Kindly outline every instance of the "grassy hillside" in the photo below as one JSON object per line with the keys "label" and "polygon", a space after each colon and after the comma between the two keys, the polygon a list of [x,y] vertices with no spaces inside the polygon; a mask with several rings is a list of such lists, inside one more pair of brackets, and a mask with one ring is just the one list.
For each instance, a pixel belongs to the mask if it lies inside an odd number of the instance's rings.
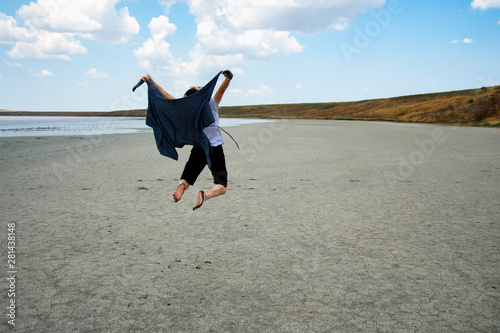
{"label": "grassy hillside", "polygon": [[500,86],[486,88],[440,93],[417,95],[354,102],[332,103],[309,103],[223,107],[220,113],[224,117],[290,118],[313,119],[350,119],[373,120],[385,120],[407,122],[430,123],[500,125]]}
{"label": "grassy hillside", "polygon": [[[377,120],[424,123],[459,124],[500,126],[500,85],[494,87],[439,93],[416,95],[352,102],[344,102],[263,105],[233,106],[222,107],[220,113],[222,117],[253,118],[276,118],[319,119]],[[131,116],[138,117],[145,116],[146,109],[135,110],[104,112],[34,112],[12,111],[0,111],[0,115],[50,115],[59,116],[63,115],[80,116]]]}

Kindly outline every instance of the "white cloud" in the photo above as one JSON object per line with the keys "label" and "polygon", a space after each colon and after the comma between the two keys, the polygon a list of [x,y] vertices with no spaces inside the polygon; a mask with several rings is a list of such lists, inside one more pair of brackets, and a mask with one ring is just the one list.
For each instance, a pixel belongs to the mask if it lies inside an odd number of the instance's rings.
{"label": "white cloud", "polygon": [[84,87],[91,85],[89,84],[91,83],[87,80],[83,80],[85,81],[75,83],[79,86]]}
{"label": "white cloud", "polygon": [[266,85],[262,85],[257,88],[251,89],[248,90],[248,92],[251,96],[258,97],[262,97],[271,95],[272,91],[272,89],[268,86]]}
{"label": "white cloud", "polygon": [[348,21],[344,22],[340,21],[339,22],[334,24],[332,27],[336,30],[345,30],[351,26]]}
{"label": "white cloud", "polygon": [[359,0],[355,1],[341,0],[283,0],[279,1],[259,0],[234,0],[230,1],[220,0],[216,1],[194,0],[188,0],[189,7],[198,20],[207,17],[215,17],[219,27],[225,27],[229,30],[243,31],[264,29],[272,31],[293,31],[303,33],[315,33],[327,30],[337,25],[353,19],[359,14],[373,8],[382,8],[386,0]]}
{"label": "white cloud", "polygon": [[[282,0],[278,1],[260,0],[186,0],[197,25],[197,44],[190,50],[189,59],[175,58],[171,52],[167,37],[175,31],[175,27],[169,22],[167,17],[161,16],[149,24],[151,35],[134,53],[142,67],[158,69],[167,72],[169,77],[173,79],[178,89],[191,85],[202,77],[206,78],[218,70],[229,68],[239,70],[248,61],[269,61],[280,54],[286,56],[296,53],[302,52],[304,48],[296,38],[293,33],[313,34],[331,29],[342,30],[349,28],[349,22],[359,14],[371,9],[382,8],[386,0],[359,0],[355,1],[343,0]],[[175,0],[157,0],[167,7],[175,3]],[[250,94],[264,93],[266,90],[253,89]]]}
{"label": "white cloud", "polygon": [[200,80],[212,77],[218,71],[229,68],[235,75],[244,71],[237,67],[245,61],[241,53],[220,55],[208,54],[197,44],[189,53],[190,61],[185,62],[181,59],[170,59],[168,65],[164,67],[168,72],[169,76],[175,80],[175,87],[178,89],[185,89],[185,88],[196,84],[201,85],[205,83],[200,81]]}
{"label": "white cloud", "polygon": [[6,53],[13,59],[33,59],[70,61],[72,55],[78,55],[87,54],[87,49],[81,44],[81,39],[87,39],[109,44],[126,43],[139,32],[139,25],[135,18],[131,17],[127,7],[122,8],[117,11],[115,7],[119,0],[38,0],[22,6],[17,12],[17,20],[0,12],[0,44],[13,44],[12,49]]}
{"label": "white cloud", "polygon": [[206,18],[198,24],[198,30],[197,35],[199,44],[206,53],[211,54],[243,54],[247,59],[254,60],[270,60],[271,57],[280,53],[287,55],[293,53],[300,52],[304,49],[288,31],[271,31],[264,29],[257,29],[242,31],[237,34],[230,30],[223,27],[219,27],[213,18]]}
{"label": "white cloud", "polygon": [[[82,1],[75,1],[72,3],[67,1],[59,2],[47,0],[37,0],[39,1],[29,3],[29,5],[22,5],[16,14],[23,20],[25,25],[32,28],[61,32],[81,32],[96,31],[102,28],[102,24],[89,15],[92,8],[88,6]],[[101,8],[96,8],[95,11],[99,12]],[[88,1],[89,5],[92,5],[92,1]]]}
{"label": "white cloud", "polygon": [[87,71],[86,70],[86,74],[92,78],[96,79],[105,78],[107,77],[107,74],[103,73],[99,73],[96,68],[92,68]]}
{"label": "white cloud", "polygon": [[18,67],[23,67],[22,64],[18,63],[12,63],[8,62],[5,60],[3,60],[4,63],[9,66]]}
{"label": "white cloud", "polygon": [[175,25],[169,22],[169,18],[167,16],[161,15],[159,17],[151,19],[150,23],[148,26],[152,35],[153,39],[163,39],[168,35],[173,35],[176,30],[177,29]]}
{"label": "white cloud", "polygon": [[349,27],[349,21],[355,18],[357,14],[364,12],[371,8],[381,8],[386,0],[359,0],[354,2],[345,0],[323,0],[319,1],[305,0],[283,0],[279,1],[257,0],[235,0],[231,1],[221,0],[212,1],[196,0],[188,0],[190,11],[196,18],[198,43],[205,53],[222,55],[233,54],[241,54],[247,60],[269,61],[278,54],[287,55],[302,52],[303,47],[292,34],[293,32],[312,34],[331,29],[343,30]]}
{"label": "white cloud", "polygon": [[301,90],[303,88],[300,84],[296,84],[296,89]]}
{"label": "white cloud", "polygon": [[288,55],[295,53],[302,52],[303,47],[292,34],[293,32],[312,34],[331,29],[343,30],[349,27],[349,21],[355,18],[357,14],[364,12],[371,8],[380,8],[385,4],[385,0],[359,0],[355,1],[341,0],[282,0],[278,1],[258,0],[217,0],[208,2],[204,0],[187,0],[191,13],[196,17],[198,42],[201,48],[208,54],[242,54],[246,60],[270,60],[274,56],[279,54]]}
{"label": "white cloud", "polygon": [[30,71],[33,76],[40,77],[45,77],[54,76],[54,74],[48,70],[46,69],[44,69],[40,72],[35,72],[32,70],[30,70]]}
{"label": "white cloud", "polygon": [[44,68],[41,72],[41,75],[44,76],[54,76],[54,74],[49,71],[45,69]]}
{"label": "white cloud", "polygon": [[195,45],[189,53],[190,61],[184,61],[173,56],[170,50],[170,44],[164,39],[168,36],[173,34],[176,30],[175,25],[169,22],[168,16],[162,16],[152,19],[148,25],[151,35],[141,46],[134,51],[134,55],[138,60],[141,67],[149,69],[160,70],[174,80],[175,89],[184,90],[196,83],[202,85],[201,78],[215,74],[216,70],[221,70],[228,67],[233,69],[232,65],[241,63],[243,59],[241,54],[208,54],[199,44]]}
{"label": "white cloud", "polygon": [[158,2],[162,5],[166,6],[168,12],[169,7],[173,5],[176,1],[177,0],[158,0]]}
{"label": "white cloud", "polygon": [[0,12],[0,44],[13,44],[16,40],[21,39],[28,39],[28,32],[26,28],[22,28],[17,26],[16,20],[12,17]]}
{"label": "white cloud", "polygon": [[465,43],[465,44],[474,43],[474,40],[470,38],[465,38],[461,41],[457,40],[456,39],[451,42],[452,44]]}
{"label": "white cloud", "polygon": [[471,3],[471,7],[474,9],[486,10],[490,8],[500,8],[500,0],[475,0]]}
{"label": "white cloud", "polygon": [[28,5],[23,5],[17,12],[18,16],[23,19],[26,26],[38,29],[42,29],[54,32],[77,33],[84,38],[111,44],[124,43],[128,42],[132,36],[138,33],[140,28],[136,19],[130,16],[127,6],[117,11],[115,7],[119,0],[60,0],[56,1],[52,0],[39,0],[36,2],[32,2]]}
{"label": "white cloud", "polygon": [[63,33],[55,33],[42,30],[30,31],[31,35],[28,40],[17,41],[11,50],[6,53],[13,59],[30,59],[53,60],[71,61],[70,55],[76,54],[81,55],[87,53],[87,49],[81,45],[80,40],[75,40],[73,34]]}
{"label": "white cloud", "polygon": [[138,49],[134,50],[134,54],[139,60],[140,66],[144,68],[151,68],[159,66],[167,66],[169,62],[173,60],[173,57],[170,51],[170,44],[163,39],[168,35],[172,35],[175,32],[176,28],[175,24],[170,23],[168,17],[162,15],[158,17],[151,19],[150,24],[148,25],[151,35]]}
{"label": "white cloud", "polygon": [[170,44],[162,40],[156,40],[152,38],[148,38],[138,49],[134,50],[134,55],[139,59],[139,63],[141,67],[146,68],[152,68],[160,64],[166,65],[169,60],[172,56],[170,49]]}
{"label": "white cloud", "polygon": [[0,79],[3,79],[3,77],[4,76],[0,75]]}

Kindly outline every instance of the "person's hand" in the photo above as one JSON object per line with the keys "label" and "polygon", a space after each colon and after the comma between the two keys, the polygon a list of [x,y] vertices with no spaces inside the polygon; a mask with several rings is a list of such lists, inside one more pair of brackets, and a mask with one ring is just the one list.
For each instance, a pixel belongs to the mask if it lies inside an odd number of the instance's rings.
{"label": "person's hand", "polygon": [[225,77],[230,79],[230,81],[233,77],[233,75],[231,71],[227,69],[228,70],[224,70],[222,73]]}
{"label": "person's hand", "polygon": [[141,78],[143,79],[141,80],[146,81],[146,79],[150,81],[152,81],[152,79],[150,75],[148,74],[147,74]]}

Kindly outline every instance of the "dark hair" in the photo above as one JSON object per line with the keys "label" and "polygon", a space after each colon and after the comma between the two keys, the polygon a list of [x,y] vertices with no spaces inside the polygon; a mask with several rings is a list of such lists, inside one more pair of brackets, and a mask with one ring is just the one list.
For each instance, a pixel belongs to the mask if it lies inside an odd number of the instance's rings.
{"label": "dark hair", "polygon": [[186,97],[195,93],[199,91],[200,87],[192,87],[186,91],[184,95],[184,97]]}

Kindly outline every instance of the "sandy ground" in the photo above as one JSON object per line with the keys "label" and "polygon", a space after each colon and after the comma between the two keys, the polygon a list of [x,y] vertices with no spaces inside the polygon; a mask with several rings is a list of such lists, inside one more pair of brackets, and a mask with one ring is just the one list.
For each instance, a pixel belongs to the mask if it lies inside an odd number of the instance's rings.
{"label": "sandy ground", "polygon": [[[157,153],[152,133],[79,137],[0,138],[1,184],[1,283],[2,333],[11,330],[8,305],[15,300],[15,332],[452,332],[499,332],[500,326],[500,133],[499,129],[361,122],[287,120],[228,129],[242,147],[240,151],[227,136],[225,150],[230,176],[227,195],[207,201],[199,210],[192,212],[198,190],[211,187],[211,175],[206,169],[193,188],[188,189],[180,202],[173,204],[172,194],[189,153],[189,147],[181,149],[178,163]],[[8,268],[8,225],[15,225],[15,266]]]}

